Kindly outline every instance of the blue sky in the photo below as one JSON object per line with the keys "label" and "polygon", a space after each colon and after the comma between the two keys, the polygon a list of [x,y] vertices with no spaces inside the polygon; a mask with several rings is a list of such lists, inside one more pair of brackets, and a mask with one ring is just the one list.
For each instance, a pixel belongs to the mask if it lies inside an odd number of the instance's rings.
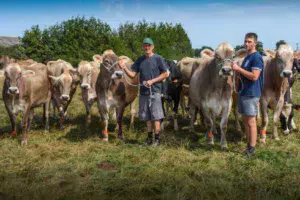
{"label": "blue sky", "polygon": [[265,48],[275,48],[275,44],[279,39],[284,39],[295,49],[298,42],[300,50],[300,14],[299,10],[300,2],[291,0],[280,1],[274,0],[265,0],[239,1],[235,0],[221,1],[206,1],[200,0],[196,1],[188,0],[152,0],[132,0],[128,1],[122,0],[56,0],[40,1],[34,0],[0,0],[1,9],[0,16],[0,36],[22,36],[25,30],[36,24],[43,28],[71,18],[73,16],[84,16],[89,17],[93,16],[107,23],[113,28],[117,28],[119,24],[127,21],[132,22],[137,22],[144,19],[149,22],[161,22],[181,23],[187,32],[192,44],[193,48],[199,48],[203,45],[212,46],[214,49],[221,42],[226,41],[234,46],[243,43],[243,39],[246,32],[256,32],[259,36],[259,40],[263,42]]}

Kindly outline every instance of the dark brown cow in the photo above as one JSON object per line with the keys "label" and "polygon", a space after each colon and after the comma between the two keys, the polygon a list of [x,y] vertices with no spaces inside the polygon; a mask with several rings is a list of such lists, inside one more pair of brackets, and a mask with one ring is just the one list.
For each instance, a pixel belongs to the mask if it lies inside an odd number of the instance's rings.
{"label": "dark brown cow", "polygon": [[67,113],[67,109],[75,93],[80,80],[77,74],[76,69],[73,68],[71,64],[63,60],[59,60],[55,61],[49,61],[47,64],[48,69],[50,73],[50,78],[53,86],[52,89],[52,100],[54,111],[54,116],[55,118],[55,113],[56,107],[59,111],[60,119],[60,127],[62,128],[64,127],[63,123],[66,115]]}
{"label": "dark brown cow", "polygon": [[193,131],[194,113],[195,108],[201,109],[205,118],[208,131],[207,136],[209,144],[214,144],[214,139],[213,134],[216,130],[216,117],[221,116],[220,128],[221,132],[221,148],[227,148],[226,137],[227,126],[230,110],[231,110],[232,102],[233,81],[232,79],[233,71],[231,67],[234,55],[234,51],[232,47],[227,43],[221,43],[216,50],[214,58],[205,60],[201,65],[201,66],[196,69],[191,78],[189,90],[189,95],[191,102],[190,110],[191,120],[190,122],[191,128]]}
{"label": "dark brown cow", "polygon": [[16,134],[16,115],[23,112],[22,127],[22,133],[23,135],[21,143],[23,145],[27,144],[27,139],[26,135],[29,131],[34,112],[34,108],[44,104],[44,116],[46,123],[45,130],[48,131],[49,129],[49,107],[51,96],[50,86],[51,86],[48,76],[48,72],[47,68],[44,64],[38,63],[34,63],[28,66],[21,66],[17,63],[10,63],[5,69],[5,71],[0,71],[0,77],[4,77],[5,74],[5,80],[2,94],[6,109],[10,118],[12,129],[12,134]]}
{"label": "dark brown cow", "polygon": [[292,71],[294,59],[292,47],[286,44],[282,44],[279,48],[276,53],[275,58],[265,59],[264,86],[262,95],[260,99],[262,115],[261,142],[266,143],[266,130],[268,123],[268,105],[274,110],[273,121],[273,135],[275,140],[279,140],[277,129],[279,118],[284,102],[284,95],[289,87],[288,78],[292,77]]}
{"label": "dark brown cow", "polygon": [[[103,124],[102,128],[103,140],[108,142],[108,133],[107,129],[109,116],[108,113],[111,107],[116,107],[118,128],[118,138],[123,140],[122,123],[123,114],[125,107],[134,101],[138,93],[138,87],[131,86],[130,84],[138,85],[139,83],[138,77],[131,79],[124,74],[119,65],[119,59],[117,55],[111,50],[106,50],[102,56],[94,56],[94,60],[99,63],[101,63],[100,70],[97,80],[96,84],[97,102],[99,111]],[[126,59],[122,58],[126,62],[126,66],[130,68],[133,63],[130,59]]]}

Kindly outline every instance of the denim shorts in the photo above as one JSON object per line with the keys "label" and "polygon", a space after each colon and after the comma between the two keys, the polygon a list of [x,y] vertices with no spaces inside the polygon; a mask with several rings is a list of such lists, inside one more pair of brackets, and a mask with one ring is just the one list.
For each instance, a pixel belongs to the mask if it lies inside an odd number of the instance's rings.
{"label": "denim shorts", "polygon": [[[159,93],[154,93],[152,97],[152,98],[148,95],[140,95],[139,100],[139,116],[140,120],[146,121],[150,120],[152,121],[156,121],[160,120],[164,118],[164,115],[162,107],[161,94]],[[151,105],[150,103],[151,100]]]}
{"label": "denim shorts", "polygon": [[240,96],[239,95],[238,102],[238,112],[243,115],[248,116],[257,116],[259,108],[258,107],[258,103],[260,98],[258,97]]}

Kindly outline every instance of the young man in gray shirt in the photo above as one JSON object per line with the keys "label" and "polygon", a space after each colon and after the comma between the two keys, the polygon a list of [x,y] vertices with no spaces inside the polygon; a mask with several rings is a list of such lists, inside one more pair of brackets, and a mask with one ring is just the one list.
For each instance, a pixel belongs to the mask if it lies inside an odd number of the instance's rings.
{"label": "young man in gray shirt", "polygon": [[124,63],[120,63],[121,68],[124,70],[129,77],[134,78],[139,72],[141,86],[140,86],[139,109],[139,119],[146,121],[148,133],[148,137],[146,141],[146,145],[152,145],[153,141],[152,123],[154,123],[155,131],[155,141],[154,146],[158,146],[160,143],[160,120],[164,118],[161,99],[162,87],[162,81],[169,76],[168,69],[164,60],[161,56],[153,52],[154,44],[151,38],[144,38],[142,48],[145,54],[136,60],[131,68],[131,70],[126,67]]}

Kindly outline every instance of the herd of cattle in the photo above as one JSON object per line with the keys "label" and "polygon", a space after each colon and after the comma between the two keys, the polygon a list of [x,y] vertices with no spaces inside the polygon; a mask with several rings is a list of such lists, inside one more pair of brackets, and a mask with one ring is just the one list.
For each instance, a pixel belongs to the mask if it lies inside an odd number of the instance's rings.
{"label": "herd of cattle", "polygon": [[[91,62],[81,61],[76,68],[64,60],[49,61],[46,65],[32,60],[15,60],[6,56],[1,57],[2,70],[0,70],[0,77],[5,79],[3,87],[3,100],[11,122],[12,134],[17,134],[16,114],[23,113],[22,124],[22,145],[27,144],[27,137],[34,114],[34,108],[44,105],[43,117],[45,122],[45,130],[49,132],[49,112],[50,104],[53,105],[54,115],[58,109],[61,129],[63,127],[68,107],[80,83],[82,97],[86,110],[86,124],[89,125],[91,121],[91,107],[96,101],[101,119],[103,140],[108,140],[108,125],[109,113],[112,109],[116,113],[118,136],[120,140],[124,139],[122,128],[122,120],[125,107],[131,105],[131,120],[130,124],[132,128],[136,114],[135,105],[135,100],[138,94],[139,77],[131,78],[126,75],[119,66],[119,62],[125,62],[129,69],[134,62],[126,56],[118,56],[111,50],[107,50],[101,55],[94,55]],[[235,117],[235,129],[241,130],[237,108],[239,75],[234,72],[231,66],[233,61],[237,61],[241,65],[246,54],[244,49],[235,52],[229,43],[221,43],[214,52],[205,48],[201,53],[201,57],[197,58],[185,57],[178,61],[165,60],[170,72],[168,77],[163,83],[163,92],[162,97],[164,112],[168,119],[170,106],[173,112],[174,130],[178,130],[178,107],[181,106],[183,118],[188,114],[190,121],[190,130],[193,131],[197,114],[199,113],[202,123],[207,129],[209,143],[214,144],[213,135],[217,133],[216,124],[216,118],[221,117],[220,125],[221,137],[221,147],[226,149],[226,132],[229,115],[232,107]],[[273,121],[273,135],[275,139],[279,140],[277,128],[280,119],[284,135],[296,126],[293,122],[294,108],[299,109],[300,106],[292,103],[292,86],[295,80],[295,76],[300,70],[300,54],[293,51],[289,45],[283,43],[276,52],[266,51],[263,57],[265,69],[263,94],[260,100],[260,106],[262,117],[261,141],[266,142],[266,130],[268,123],[268,109],[274,110]],[[188,97],[188,106],[185,105],[185,97]]]}

